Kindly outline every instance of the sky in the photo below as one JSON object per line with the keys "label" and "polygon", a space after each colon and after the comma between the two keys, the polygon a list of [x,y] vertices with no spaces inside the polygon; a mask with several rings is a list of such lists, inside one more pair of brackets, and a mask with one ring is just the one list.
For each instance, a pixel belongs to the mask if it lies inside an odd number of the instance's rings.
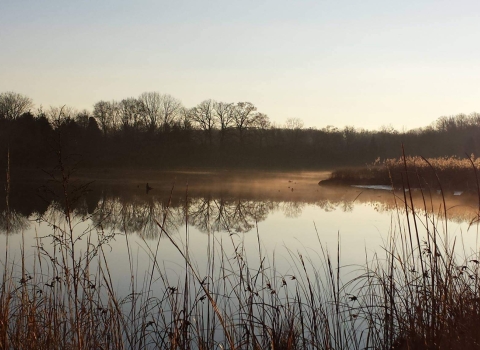
{"label": "sky", "polygon": [[306,127],[349,126],[375,130],[387,126],[405,130],[429,125],[439,117],[480,111],[480,1],[366,0],[359,1],[249,0],[177,0],[173,1],[79,0],[0,0],[0,92],[14,91],[32,98],[36,106],[67,106],[92,110],[93,103],[103,100],[119,100],[149,91],[171,94],[189,108],[207,99],[228,102],[250,101],[273,122],[281,126],[288,118],[301,118]]}

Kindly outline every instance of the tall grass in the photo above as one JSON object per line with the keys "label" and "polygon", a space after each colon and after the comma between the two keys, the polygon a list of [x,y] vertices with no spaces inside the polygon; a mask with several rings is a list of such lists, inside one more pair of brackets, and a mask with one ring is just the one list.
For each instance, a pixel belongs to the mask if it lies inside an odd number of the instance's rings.
{"label": "tall grass", "polygon": [[[43,217],[44,221],[51,226],[51,235],[39,238],[31,264],[22,245],[20,258],[9,257],[10,246],[5,247],[0,297],[0,349],[320,349],[477,349],[480,341],[477,326],[480,316],[479,258],[477,247],[466,247],[449,236],[445,201],[441,210],[426,210],[432,203],[429,189],[423,190],[424,208],[416,208],[406,189],[415,181],[425,181],[407,158],[403,158],[402,167],[396,168],[403,180],[402,191],[393,193],[397,206],[396,223],[386,237],[382,253],[365,256],[365,263],[357,267],[355,276],[346,279],[341,261],[340,236],[333,252],[324,246],[319,237],[317,252],[287,249],[290,267],[288,271],[279,271],[276,266],[277,256],[263,247],[258,229],[255,258],[235,234],[218,235],[209,230],[206,266],[198,266],[190,253],[190,231],[187,223],[182,237],[167,231],[168,210],[156,221],[161,233],[156,241],[145,242],[145,254],[150,264],[148,271],[137,271],[136,258],[128,235],[105,233],[101,225],[84,229],[78,223],[89,218],[78,218],[71,207],[79,191],[72,186],[67,170],[61,165],[52,180],[62,189],[57,205],[62,217]],[[125,239],[130,269],[123,274],[129,281],[129,292],[121,297],[115,289],[106,250],[111,239]],[[169,274],[161,261],[160,244],[169,244],[182,258],[177,274]],[[435,187],[442,186],[437,172]]]}
{"label": "tall grass", "polygon": [[323,184],[370,185],[392,185],[397,188],[402,188],[403,184],[402,174],[405,175],[404,163],[406,163],[408,168],[408,172],[415,175],[410,177],[411,186],[416,188],[423,187],[421,188],[439,189],[439,184],[437,178],[441,179],[441,185],[445,188],[450,188],[458,190],[469,190],[477,192],[477,181],[475,173],[472,169],[472,163],[476,169],[480,166],[480,160],[472,155],[462,159],[454,157],[431,158],[427,159],[418,156],[410,157],[402,157],[395,159],[376,160],[373,164],[369,164],[364,167],[352,168],[344,168],[333,171],[328,179],[320,182]]}

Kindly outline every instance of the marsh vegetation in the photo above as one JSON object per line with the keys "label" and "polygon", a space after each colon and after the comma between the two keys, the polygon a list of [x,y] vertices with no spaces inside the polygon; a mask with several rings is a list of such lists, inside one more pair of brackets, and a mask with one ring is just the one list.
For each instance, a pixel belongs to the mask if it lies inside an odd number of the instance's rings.
{"label": "marsh vegetation", "polygon": [[[453,215],[458,198],[427,191],[370,192],[352,188],[328,194],[320,190],[316,180],[323,174],[275,174],[247,177],[237,173],[216,185],[203,181],[185,186],[184,176],[211,179],[213,174],[178,173],[176,181],[151,181],[153,189],[148,194],[133,181],[121,186],[108,178],[109,186],[83,186],[83,180],[71,178],[60,167],[53,171],[48,191],[41,192],[50,199],[43,210],[35,206],[27,217],[9,203],[4,209],[3,239],[5,243],[0,301],[0,343],[4,349],[59,348],[147,349],[151,348],[180,349],[332,349],[477,348],[479,342],[475,325],[480,316],[478,272],[479,258],[476,250],[477,198],[470,194],[457,216]],[[342,253],[354,237],[335,232],[329,237],[323,233],[331,230],[321,221],[309,228],[314,233],[296,248],[289,243],[273,250],[265,243],[269,236],[262,233],[262,224],[271,212],[280,211],[290,217],[297,217],[311,206],[328,214],[336,210],[348,213],[364,203],[374,203],[377,211],[381,208],[390,218],[389,229],[382,232],[381,249],[354,249],[360,257],[354,266]],[[457,235],[455,220],[462,222],[469,235]],[[33,217],[39,223],[32,236],[26,227]]]}
{"label": "marsh vegetation", "polygon": [[[480,152],[475,140],[479,131],[478,114],[441,118],[430,128],[400,133],[387,128],[373,132],[348,128],[305,129],[300,120],[290,120],[283,128],[274,125],[250,103],[223,103],[207,100],[188,110],[170,96],[149,93],[119,102],[97,102],[91,115],[63,107],[32,113],[30,99],[10,93],[0,95],[0,156],[7,173],[0,209],[0,240],[3,244],[0,298],[0,349],[11,349],[477,349],[480,340],[475,327],[480,318],[478,235],[479,208],[478,159],[462,155]],[[318,187],[318,182],[329,175],[316,169],[368,163],[372,166],[334,171],[329,181],[345,184],[389,184],[392,189],[381,191],[350,187]],[[274,172],[251,168],[309,168],[303,172]],[[15,110],[4,109],[8,97],[22,103]],[[402,142],[407,145],[402,157],[397,159]]]}
{"label": "marsh vegetation", "polygon": [[322,180],[318,184],[325,185],[388,185],[397,188],[424,188],[430,190],[438,190],[445,189],[478,193],[479,187],[477,170],[480,164],[480,160],[473,155],[464,158],[450,157],[433,158],[415,157],[410,157],[391,159],[387,159],[383,161],[378,160],[371,164],[361,167],[343,168],[332,171],[328,179]]}

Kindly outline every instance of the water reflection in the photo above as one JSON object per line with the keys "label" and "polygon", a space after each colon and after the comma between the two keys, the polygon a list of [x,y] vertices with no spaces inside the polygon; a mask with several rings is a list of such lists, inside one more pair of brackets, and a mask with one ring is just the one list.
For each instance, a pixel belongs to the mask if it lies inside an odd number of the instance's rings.
{"label": "water reflection", "polygon": [[8,232],[6,231],[17,233],[25,230],[30,227],[30,223],[27,217],[15,211],[12,211],[8,213],[5,209],[4,211],[0,212],[0,232]]}
{"label": "water reflection", "polygon": [[175,207],[169,207],[167,203],[163,200],[158,198],[146,197],[143,200],[139,198],[125,198],[115,195],[109,195],[104,192],[102,197],[98,202],[96,209],[93,213],[91,219],[94,224],[105,229],[130,233],[137,233],[148,239],[154,238],[160,233],[157,222],[164,222],[165,229],[177,228],[178,223],[174,221],[178,219]]}
{"label": "water reflection", "polygon": [[[316,179],[307,179],[295,181],[295,192],[291,191],[288,180],[278,178],[273,181],[265,180],[268,186],[263,183],[249,181],[244,183],[235,182],[211,184],[207,186],[203,184],[187,187],[170,187],[160,183],[152,183],[153,190],[145,193],[143,186],[131,184],[127,185],[115,185],[103,183],[91,184],[88,189],[71,201],[70,206],[76,221],[86,221],[88,218],[95,227],[105,230],[137,234],[146,239],[153,239],[160,234],[159,222],[168,231],[173,232],[184,226],[194,227],[201,232],[220,232],[239,233],[251,231],[258,222],[264,221],[271,212],[277,211],[289,218],[296,218],[302,215],[304,208],[312,205],[327,212],[336,211],[351,212],[356,204],[370,205],[378,212],[390,212],[394,210],[405,211],[405,199],[410,207],[410,198],[399,191],[395,192],[351,187],[332,188],[318,187]],[[27,229],[32,219],[41,218],[47,222],[62,222],[65,217],[65,201],[53,191],[40,191],[34,185],[19,187],[20,191],[12,191],[9,216],[4,205],[0,204],[0,232],[18,233]],[[458,222],[469,222],[478,217],[478,197],[472,193],[464,193],[460,196],[452,194],[446,194],[447,213],[450,220]],[[436,192],[416,190],[411,193],[418,214],[425,211],[443,216],[443,197]]]}

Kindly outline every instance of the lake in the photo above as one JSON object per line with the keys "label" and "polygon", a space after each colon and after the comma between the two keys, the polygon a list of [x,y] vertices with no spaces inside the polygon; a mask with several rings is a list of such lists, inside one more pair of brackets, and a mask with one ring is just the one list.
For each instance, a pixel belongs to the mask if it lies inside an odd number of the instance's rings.
{"label": "lake", "polygon": [[[8,256],[1,254],[2,266],[6,258],[17,279],[24,278],[51,261],[65,259],[61,246],[75,254],[78,265],[96,255],[102,259],[91,259],[85,277],[93,286],[103,282],[95,277],[97,273],[107,276],[113,293],[120,299],[137,292],[161,298],[166,290],[181,290],[186,270],[196,271],[189,277],[198,281],[220,276],[226,265],[231,272],[243,261],[249,272],[269,270],[266,274],[274,277],[260,289],[278,293],[282,287],[289,288],[302,271],[302,258],[308,260],[307,270],[313,273],[318,266],[325,266],[327,254],[340,267],[339,276],[344,282],[353,279],[363,272],[363,267],[376,255],[383,255],[392,234],[408,232],[408,226],[417,226],[422,246],[427,242],[426,232],[434,226],[443,241],[456,241],[456,249],[469,255],[476,251],[478,246],[478,195],[455,192],[442,194],[422,189],[405,190],[401,189],[318,186],[318,182],[329,175],[325,172],[257,172],[224,171],[220,172],[130,172],[121,176],[115,173],[89,174],[69,179],[66,203],[61,184],[54,181],[42,183],[13,183],[9,203],[11,216],[7,234],[5,204],[2,208],[0,246],[7,247]],[[43,285],[53,285],[53,267],[43,270]],[[410,208],[414,202],[415,213],[405,214],[405,200]],[[66,206],[70,215],[65,217]],[[442,205],[445,198],[446,212]]]}

